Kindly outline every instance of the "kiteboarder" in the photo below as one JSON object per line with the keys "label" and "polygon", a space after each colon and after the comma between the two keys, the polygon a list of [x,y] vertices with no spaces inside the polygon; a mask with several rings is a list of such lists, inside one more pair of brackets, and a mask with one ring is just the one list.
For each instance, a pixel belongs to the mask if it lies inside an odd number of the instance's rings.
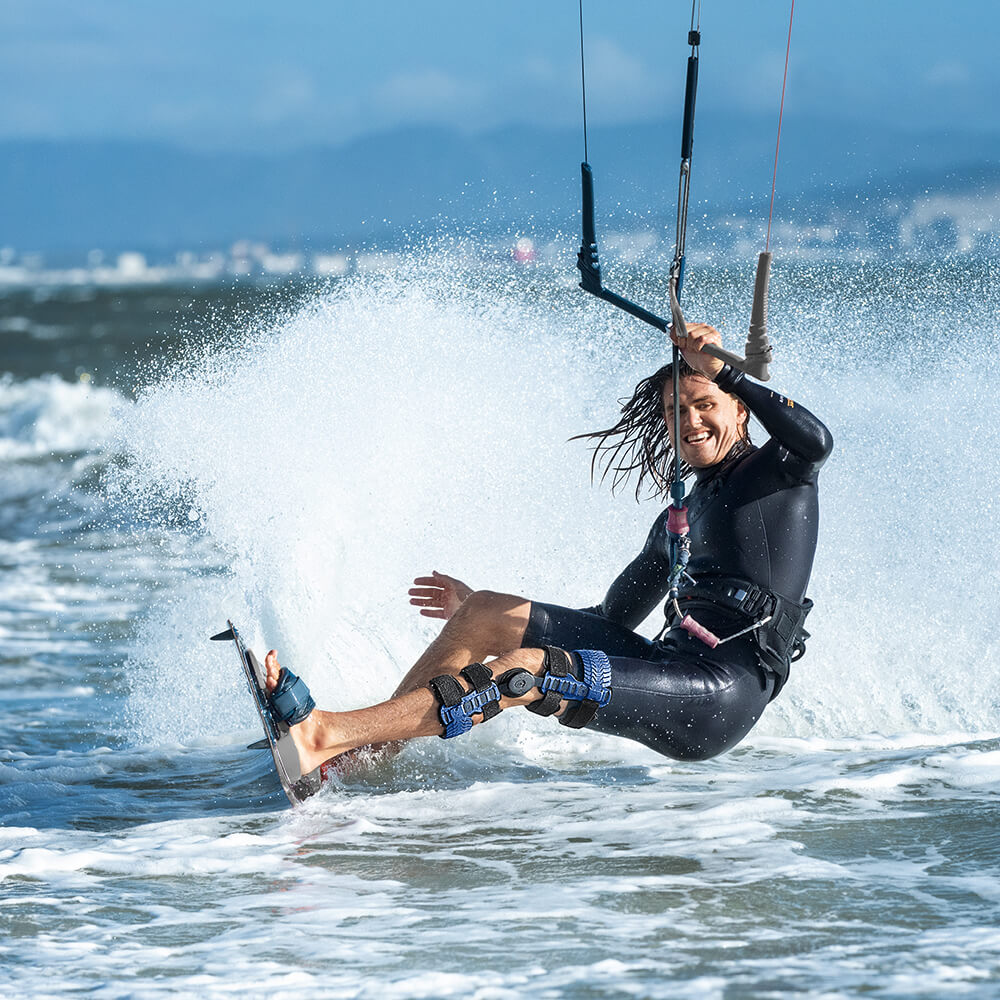
{"label": "kiteboarder", "polygon": [[[768,381],[772,353],[767,333],[770,238],[791,27],[790,17],[766,242],[759,256],[745,357],[723,350],[719,332],[707,324],[688,324],[681,309],[701,31],[693,2],[683,116],[675,251],[669,277],[670,321],[605,286],[597,245],[593,172],[588,162],[582,2],[580,24],[584,159],[581,164],[582,242],[577,261],[583,290],[671,336],[672,362],[639,383],[614,427],[589,435],[615,486],[638,474],[637,497],[645,481],[672,503],[656,518],[643,549],[614,581],[600,605],[577,610],[472,588],[440,573],[416,578],[410,601],[426,616],[446,619],[443,628],[389,700],[362,710],[318,712],[304,682],[281,665],[272,649],[261,672],[232,628],[214,638],[235,638],[283,782],[293,802],[316,789],[323,763],[360,748],[396,744],[420,736],[455,737],[517,705],[565,724],[636,740],[669,757],[697,761],[723,752],[742,740],[787,680],[791,663],[805,652],[805,619],[813,605],[805,596],[818,536],[817,476],[833,445],[828,429],[806,409],[746,378]],[[653,641],[634,631],[665,597],[666,621]],[[749,440],[750,415],[762,424],[770,439],[759,449]],[[684,503],[689,474],[697,481],[689,506]],[[571,551],[560,570],[573,575]]]}
{"label": "kiteboarder", "polygon": [[[680,351],[679,396],[675,399],[670,364],[640,383],[615,427],[594,434],[600,454],[609,455],[617,475],[637,472],[665,491],[673,447],[697,481],[688,510],[690,553],[680,584],[671,591],[670,507],[658,517],[641,552],[615,580],[601,603],[581,611],[472,588],[440,573],[416,579],[410,600],[425,616],[446,619],[444,627],[387,702],[347,713],[303,710],[311,705],[303,681],[280,667],[275,650],[266,655],[267,689],[277,716],[290,725],[304,772],[350,750],[431,735],[451,738],[515,705],[558,718],[563,724],[633,739],[675,759],[707,759],[732,747],[743,738],[787,680],[790,663],[804,652],[804,620],[812,605],[805,597],[818,536],[817,474],[833,447],[828,429],[796,402],[753,382],[701,348],[722,343],[718,331],[706,324],[687,324],[686,336],[670,334]],[[633,631],[670,592],[662,635],[651,641]],[[771,437],[759,449],[751,443],[747,424],[752,413]],[[675,406],[679,406],[679,439],[673,429]],[[572,552],[561,569],[572,574]],[[276,706],[298,706],[283,715]]]}

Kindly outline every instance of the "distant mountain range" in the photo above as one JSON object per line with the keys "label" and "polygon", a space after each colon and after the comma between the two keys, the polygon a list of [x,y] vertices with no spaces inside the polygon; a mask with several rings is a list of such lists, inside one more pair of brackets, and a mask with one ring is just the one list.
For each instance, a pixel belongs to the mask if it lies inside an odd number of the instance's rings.
{"label": "distant mountain range", "polygon": [[[514,231],[548,233],[578,229],[580,132],[515,126],[474,136],[438,128],[413,127],[362,138],[345,145],[276,153],[208,153],[140,141],[0,141],[0,247],[54,254],[80,253],[93,248],[155,250],[222,246],[241,238],[287,247],[326,248],[398,241],[443,226],[488,235]],[[788,118],[784,121],[776,213],[779,223],[813,227],[821,239],[847,232],[898,242],[936,230],[945,242],[985,238],[1000,226],[1000,133],[898,133],[856,123]],[[692,178],[693,224],[722,230],[766,223],[776,123],[770,119],[705,114],[698,120]],[[595,174],[599,225],[621,232],[670,225],[675,208],[679,144],[676,122],[590,129],[589,152]]]}

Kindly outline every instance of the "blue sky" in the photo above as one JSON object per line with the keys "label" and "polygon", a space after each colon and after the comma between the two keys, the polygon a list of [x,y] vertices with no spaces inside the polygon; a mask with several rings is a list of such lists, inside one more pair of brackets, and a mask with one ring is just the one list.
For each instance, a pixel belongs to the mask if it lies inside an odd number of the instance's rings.
{"label": "blue sky", "polygon": [[[424,0],[285,0],[281,3],[226,0],[85,0],[3,0],[0,11],[0,137],[149,138],[214,149],[334,144],[404,124],[431,123],[475,131],[514,123],[578,125],[580,111],[577,0]],[[798,0],[793,33],[787,113],[852,118],[913,129],[954,127],[1000,131],[999,2],[963,0],[944,5],[923,0]],[[685,0],[586,0],[589,111],[595,124],[663,118],[681,97],[690,3]],[[787,26],[788,0],[703,0],[700,109],[777,112]]]}

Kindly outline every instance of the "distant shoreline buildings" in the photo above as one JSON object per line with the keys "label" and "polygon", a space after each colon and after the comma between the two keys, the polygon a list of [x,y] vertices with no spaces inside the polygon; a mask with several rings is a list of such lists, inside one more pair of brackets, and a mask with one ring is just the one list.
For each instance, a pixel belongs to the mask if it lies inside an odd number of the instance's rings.
{"label": "distant shoreline buildings", "polygon": [[[133,249],[111,252],[97,248],[78,255],[48,254],[0,245],[0,292],[9,288],[44,286],[127,286],[167,284],[207,284],[246,280],[260,282],[337,279],[354,274],[394,270],[434,256],[489,262],[505,261],[517,266],[573,264],[580,236],[562,232],[530,235],[509,232],[497,236],[458,235],[444,239],[432,236],[405,244],[388,240],[384,246],[330,248],[322,250],[278,249],[261,240],[239,239],[224,248],[205,250],[146,251]],[[975,194],[930,192],[907,200],[880,199],[851,212],[836,203],[801,220],[793,210],[773,226],[772,245],[789,261],[855,260],[995,254],[1000,237],[1000,190]],[[697,224],[697,239],[689,238],[689,257],[696,262],[725,264],[754,259],[764,242],[759,218],[733,212],[712,218],[704,214]],[[674,250],[667,227],[601,233],[602,259],[626,266],[666,266]]]}

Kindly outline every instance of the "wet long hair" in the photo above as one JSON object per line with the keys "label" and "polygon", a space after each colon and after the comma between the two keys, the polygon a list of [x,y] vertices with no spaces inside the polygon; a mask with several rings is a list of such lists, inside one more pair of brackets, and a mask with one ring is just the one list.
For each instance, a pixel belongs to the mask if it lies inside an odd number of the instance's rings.
{"label": "wet long hair", "polygon": [[[602,484],[610,477],[613,493],[624,487],[636,472],[635,497],[640,500],[644,490],[652,497],[667,498],[674,476],[674,450],[670,440],[668,424],[664,414],[664,390],[672,382],[673,366],[670,362],[637,384],[631,398],[622,402],[620,420],[610,428],[574,436],[571,440],[589,440],[594,442],[591,469],[592,480],[600,467]],[[692,368],[681,357],[678,377],[698,377],[708,380],[706,376]],[[743,422],[740,440],[744,445],[750,445],[749,420]],[[682,460],[680,467],[681,479],[687,478],[693,470]]]}

